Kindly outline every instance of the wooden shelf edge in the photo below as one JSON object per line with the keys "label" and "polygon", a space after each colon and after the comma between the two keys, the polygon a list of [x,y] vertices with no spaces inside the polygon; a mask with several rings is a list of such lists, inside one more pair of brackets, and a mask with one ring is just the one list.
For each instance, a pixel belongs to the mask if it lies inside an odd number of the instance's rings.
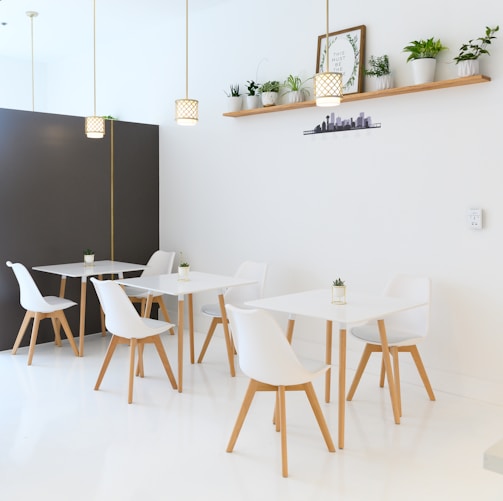
{"label": "wooden shelf edge", "polygon": [[[351,94],[344,96],[341,103],[372,99],[391,96],[455,87],[459,86],[477,84],[491,81],[490,77],[483,75],[473,75],[475,76],[462,77],[422,84],[394,88],[382,90]],[[223,116],[236,118],[260,114],[271,113],[307,108],[316,106],[315,100],[298,103],[286,104],[272,106],[234,112],[223,113]]]}

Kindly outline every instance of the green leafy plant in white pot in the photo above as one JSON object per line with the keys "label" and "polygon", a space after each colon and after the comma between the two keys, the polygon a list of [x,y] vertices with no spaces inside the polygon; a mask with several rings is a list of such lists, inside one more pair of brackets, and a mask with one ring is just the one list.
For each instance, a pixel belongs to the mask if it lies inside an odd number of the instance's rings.
{"label": "green leafy plant in white pot", "polygon": [[94,264],[94,260],[95,254],[93,250],[89,248],[87,248],[83,250],[84,258],[84,264],[87,266],[93,266]]}
{"label": "green leafy plant in white pot", "polygon": [[310,94],[310,92],[305,86],[306,82],[312,78],[312,77],[304,81],[298,76],[290,74],[286,80],[284,81],[282,85],[287,91],[283,94],[288,96],[289,103],[304,102]]}
{"label": "green leafy plant in white pot", "polygon": [[252,80],[247,80],[246,87],[248,92],[246,97],[247,107],[249,109],[254,109],[260,107],[260,96],[258,92],[260,85]]}
{"label": "green leafy plant in white pot", "polygon": [[184,259],[183,254],[184,253],[180,252],[180,256],[178,268],[178,279],[182,281],[189,281],[190,264]]}
{"label": "green leafy plant in white pot", "polygon": [[229,92],[226,92],[229,101],[228,110],[230,112],[234,112],[242,110],[242,97],[240,91],[239,84],[231,84]]}
{"label": "green leafy plant in white pot", "polygon": [[480,73],[479,57],[483,55],[490,55],[490,54],[486,47],[497,37],[494,35],[499,29],[499,25],[494,28],[486,27],[485,35],[476,39],[473,39],[464,44],[460,47],[458,55],[454,58],[457,68],[458,76],[461,77],[475,75]]}
{"label": "green leafy plant in white pot", "polygon": [[380,56],[375,56],[371,55],[368,61],[368,68],[365,69],[365,75],[376,78],[376,90],[382,90],[392,88],[393,85],[391,72],[389,62],[389,58],[387,54]]}
{"label": "green leafy plant in white pot", "polygon": [[332,304],[346,304],[346,289],[345,282],[339,278],[334,280],[332,284]]}
{"label": "green leafy plant in white pot", "polygon": [[447,49],[447,47],[443,46],[440,39],[432,38],[412,41],[407,46],[403,48],[403,51],[410,53],[406,61],[412,63],[414,83],[419,84],[426,83],[434,81],[437,57],[440,52]]}
{"label": "green leafy plant in white pot", "polygon": [[267,81],[259,87],[259,91],[262,99],[262,103],[264,107],[273,106],[277,104],[280,88],[280,81]]}

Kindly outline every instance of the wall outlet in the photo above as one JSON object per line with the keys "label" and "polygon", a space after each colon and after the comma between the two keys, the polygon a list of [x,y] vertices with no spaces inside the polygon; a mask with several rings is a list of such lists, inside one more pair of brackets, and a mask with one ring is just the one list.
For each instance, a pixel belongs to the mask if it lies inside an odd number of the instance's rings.
{"label": "wall outlet", "polygon": [[482,209],[478,208],[473,208],[475,209],[469,209],[468,214],[468,228],[478,230],[482,229]]}

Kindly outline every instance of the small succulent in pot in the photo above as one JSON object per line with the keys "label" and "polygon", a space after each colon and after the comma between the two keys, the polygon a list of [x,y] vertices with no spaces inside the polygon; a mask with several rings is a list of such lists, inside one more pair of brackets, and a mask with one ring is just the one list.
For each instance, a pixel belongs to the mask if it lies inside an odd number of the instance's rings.
{"label": "small succulent in pot", "polygon": [[341,287],[345,285],[345,282],[339,278],[337,278],[337,279],[333,281],[333,286],[337,287]]}
{"label": "small succulent in pot", "polygon": [[228,92],[226,92],[224,91],[228,97],[237,97],[241,96],[239,85],[239,84],[232,85],[231,83],[230,87],[230,91]]}

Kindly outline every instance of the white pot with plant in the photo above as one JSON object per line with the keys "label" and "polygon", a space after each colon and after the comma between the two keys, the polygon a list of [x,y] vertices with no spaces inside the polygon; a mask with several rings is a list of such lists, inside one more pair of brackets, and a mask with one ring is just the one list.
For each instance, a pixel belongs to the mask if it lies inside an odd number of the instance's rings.
{"label": "white pot with plant", "polygon": [[248,93],[246,97],[247,109],[252,109],[259,108],[261,105],[260,97],[258,94],[258,90],[261,84],[256,83],[252,80],[247,81],[247,87]]}
{"label": "white pot with plant", "polygon": [[494,28],[486,27],[485,36],[470,40],[465,44],[462,45],[459,50],[458,56],[454,57],[457,68],[458,77],[463,77],[475,75],[480,73],[479,57],[484,54],[489,55],[490,54],[486,47],[497,37],[493,35],[499,30],[499,25]]}
{"label": "white pot with plant", "polygon": [[242,110],[242,97],[240,91],[239,85],[234,85],[230,84],[230,91],[225,93],[228,97],[228,112],[236,112]]}
{"label": "white pot with plant", "polygon": [[190,265],[184,258],[182,252],[180,252],[180,258],[178,268],[178,280],[183,281],[189,281]]}
{"label": "white pot with plant", "polygon": [[84,264],[87,266],[93,266],[94,264],[94,259],[95,255],[93,250],[89,248],[85,248],[83,252],[84,256]]}
{"label": "white pot with plant", "polygon": [[408,52],[409,54],[407,61],[412,63],[414,85],[433,82],[435,78],[435,73],[437,57],[440,52],[447,49],[447,47],[443,46],[440,39],[436,40],[432,37],[425,40],[418,40],[410,42],[408,46],[404,47],[403,52]]}
{"label": "white pot with plant", "polygon": [[346,289],[345,282],[339,278],[334,280],[332,286],[332,303],[341,305],[346,303]]}
{"label": "white pot with plant", "polygon": [[277,104],[278,97],[279,95],[280,85],[279,81],[268,81],[260,86],[259,90],[261,97],[263,106],[266,107],[273,106]]}
{"label": "white pot with plant", "polygon": [[310,94],[310,91],[305,87],[305,83],[310,79],[303,81],[299,76],[289,75],[287,79],[283,82],[282,86],[288,90],[283,94],[288,96],[288,103],[294,103],[301,102],[305,101]]}
{"label": "white pot with plant", "polygon": [[391,74],[388,55],[376,56],[376,57],[372,55],[369,59],[368,64],[369,68],[365,69],[365,75],[376,78],[376,90],[382,90],[389,89],[393,87],[392,75]]}

